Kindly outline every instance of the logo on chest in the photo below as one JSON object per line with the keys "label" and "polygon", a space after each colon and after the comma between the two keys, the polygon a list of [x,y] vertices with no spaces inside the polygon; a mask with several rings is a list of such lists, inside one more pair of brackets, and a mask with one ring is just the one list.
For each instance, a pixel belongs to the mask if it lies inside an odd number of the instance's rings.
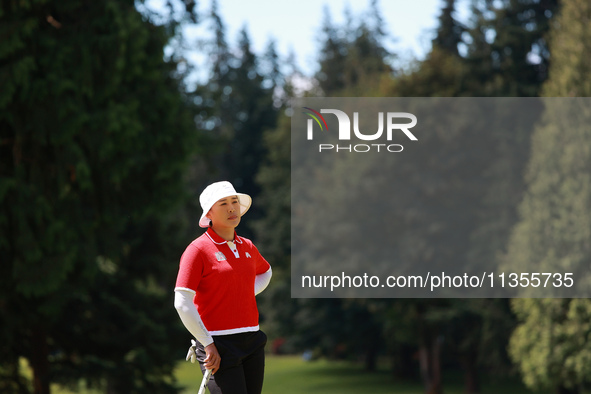
{"label": "logo on chest", "polygon": [[217,261],[222,261],[227,260],[224,254],[223,253],[218,251],[218,252],[215,253],[215,255],[217,259]]}

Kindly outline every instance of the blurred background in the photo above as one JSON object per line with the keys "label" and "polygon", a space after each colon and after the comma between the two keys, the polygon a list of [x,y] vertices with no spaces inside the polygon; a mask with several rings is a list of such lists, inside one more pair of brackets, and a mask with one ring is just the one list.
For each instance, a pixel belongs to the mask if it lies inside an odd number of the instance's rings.
{"label": "blurred background", "polygon": [[[285,47],[278,28],[270,28],[265,46],[255,49],[247,26],[228,25],[221,10],[239,6],[237,2],[178,0],[152,2],[121,0],[0,0],[0,393],[159,393],[196,392],[201,375],[196,366],[183,361],[190,339],[173,307],[173,290],[181,252],[200,233],[198,195],[209,182],[225,179],[255,200],[238,233],[252,239],[273,267],[274,275],[270,287],[258,297],[262,328],[269,335],[265,393],[531,393],[582,394],[591,390],[591,301],[587,299],[291,299],[290,293],[290,99],[299,96],[324,97],[583,97],[591,95],[591,3],[587,0],[512,0],[436,1],[430,9],[384,0],[333,9],[319,2],[302,4],[317,24],[299,33],[311,52]],[[531,132],[508,133],[506,138],[486,140],[496,159],[482,175],[482,208],[470,222],[473,242],[452,244],[437,241],[447,228],[439,205],[421,219],[438,225],[411,228],[416,237],[432,240],[424,253],[462,259],[501,260],[517,264],[551,260],[587,264],[591,259],[591,128],[567,129],[540,127]],[[452,168],[469,137],[442,140],[441,157],[424,164],[436,186],[439,174]],[[420,28],[422,45],[405,39],[396,48],[396,32],[408,30],[388,25],[391,13],[409,8],[428,11],[404,18]],[[248,21],[251,25],[282,21],[303,18],[284,2],[275,14]],[[449,196],[458,207],[472,194]]]}

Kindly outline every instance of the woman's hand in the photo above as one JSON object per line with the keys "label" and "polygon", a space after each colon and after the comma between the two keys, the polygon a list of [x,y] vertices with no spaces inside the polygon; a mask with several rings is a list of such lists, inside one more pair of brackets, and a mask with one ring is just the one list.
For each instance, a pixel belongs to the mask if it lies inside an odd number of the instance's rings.
{"label": "woman's hand", "polygon": [[212,343],[205,347],[206,357],[204,361],[204,365],[206,369],[213,369],[212,373],[215,374],[219,368],[221,360],[221,358],[216,347],[214,343]]}

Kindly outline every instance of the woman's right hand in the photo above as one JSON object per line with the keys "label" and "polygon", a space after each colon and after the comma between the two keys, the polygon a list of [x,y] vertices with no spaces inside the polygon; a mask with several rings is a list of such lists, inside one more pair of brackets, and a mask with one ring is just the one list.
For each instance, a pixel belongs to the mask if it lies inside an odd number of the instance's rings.
{"label": "woman's right hand", "polygon": [[221,358],[216,347],[214,343],[212,343],[204,348],[206,353],[206,357],[204,361],[204,365],[206,369],[212,369],[212,372],[214,375],[219,368],[221,360]]}

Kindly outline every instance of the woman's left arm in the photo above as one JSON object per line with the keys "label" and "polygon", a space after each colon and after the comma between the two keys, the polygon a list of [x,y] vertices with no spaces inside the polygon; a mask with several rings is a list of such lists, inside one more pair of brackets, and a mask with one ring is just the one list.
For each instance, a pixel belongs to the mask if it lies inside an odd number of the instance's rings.
{"label": "woman's left arm", "polygon": [[265,272],[261,274],[256,275],[255,280],[254,289],[255,295],[257,295],[263,291],[268,285],[271,279],[272,275],[272,270],[270,266],[269,269]]}

